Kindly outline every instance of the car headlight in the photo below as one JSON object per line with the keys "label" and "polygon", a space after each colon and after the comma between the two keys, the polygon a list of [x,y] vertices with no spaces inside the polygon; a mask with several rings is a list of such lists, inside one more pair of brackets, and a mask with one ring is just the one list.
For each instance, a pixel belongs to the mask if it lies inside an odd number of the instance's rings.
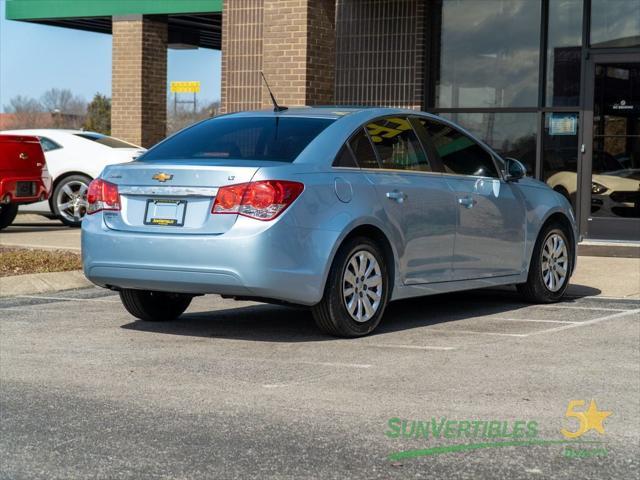
{"label": "car headlight", "polygon": [[592,182],[592,194],[602,194],[607,191],[607,187],[595,182]]}

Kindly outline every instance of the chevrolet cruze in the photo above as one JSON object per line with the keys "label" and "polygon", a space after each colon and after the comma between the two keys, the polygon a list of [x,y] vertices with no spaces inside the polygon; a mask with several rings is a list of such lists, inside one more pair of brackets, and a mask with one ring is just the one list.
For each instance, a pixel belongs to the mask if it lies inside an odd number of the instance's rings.
{"label": "chevrolet cruze", "polygon": [[82,248],[85,275],[95,284],[118,291],[126,309],[138,319],[154,321],[175,319],[186,310],[194,296],[212,293],[234,298],[310,306],[318,327],[331,335],[354,337],[371,333],[379,324],[389,301],[453,291],[512,284],[531,302],[555,302],[562,297],[575,266],[576,242],[575,220],[568,200],[541,182],[525,177],[525,169],[517,160],[503,158],[461,128],[437,116],[399,109],[301,108],[288,110],[238,113],[210,119],[190,127],[161,142],[132,163],[108,166],[89,187],[87,215],[82,224]]}

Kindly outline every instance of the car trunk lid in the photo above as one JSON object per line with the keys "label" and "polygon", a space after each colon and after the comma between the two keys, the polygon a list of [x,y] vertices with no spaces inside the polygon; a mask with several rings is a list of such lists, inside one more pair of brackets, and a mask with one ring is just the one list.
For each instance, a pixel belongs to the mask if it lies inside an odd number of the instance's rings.
{"label": "car trunk lid", "polygon": [[212,215],[211,210],[219,187],[227,185],[249,182],[261,166],[274,164],[271,162],[253,161],[195,160],[191,159],[184,162],[136,162],[108,167],[101,178],[118,186],[121,206],[121,211],[104,211],[105,224],[111,229],[125,231],[172,234],[221,234],[230,229],[236,221],[237,215]]}
{"label": "car trunk lid", "polygon": [[0,135],[0,177],[11,175],[13,177],[35,177],[39,178],[45,165],[45,158],[38,138],[34,136],[10,135]]}

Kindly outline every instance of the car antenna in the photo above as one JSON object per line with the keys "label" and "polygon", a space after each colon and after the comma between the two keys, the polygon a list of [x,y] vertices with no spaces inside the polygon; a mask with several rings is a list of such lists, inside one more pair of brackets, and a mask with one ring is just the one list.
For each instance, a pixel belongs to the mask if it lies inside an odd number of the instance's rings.
{"label": "car antenna", "polygon": [[262,71],[260,73],[268,91],[274,106],[274,112],[279,112],[283,111],[288,110],[288,107],[278,105],[278,104],[275,98],[265,77]]}

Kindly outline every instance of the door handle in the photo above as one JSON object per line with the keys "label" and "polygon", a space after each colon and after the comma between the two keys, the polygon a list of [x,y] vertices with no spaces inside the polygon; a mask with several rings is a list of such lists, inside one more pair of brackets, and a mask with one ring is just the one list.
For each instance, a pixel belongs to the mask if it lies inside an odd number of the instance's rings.
{"label": "door handle", "polygon": [[389,192],[388,193],[387,191],[386,196],[388,199],[396,201],[398,203],[403,203],[407,196],[404,192],[398,190],[394,190]]}
{"label": "door handle", "polygon": [[468,196],[460,198],[458,198],[458,204],[468,209],[473,208],[473,206],[477,203],[472,197]]}

